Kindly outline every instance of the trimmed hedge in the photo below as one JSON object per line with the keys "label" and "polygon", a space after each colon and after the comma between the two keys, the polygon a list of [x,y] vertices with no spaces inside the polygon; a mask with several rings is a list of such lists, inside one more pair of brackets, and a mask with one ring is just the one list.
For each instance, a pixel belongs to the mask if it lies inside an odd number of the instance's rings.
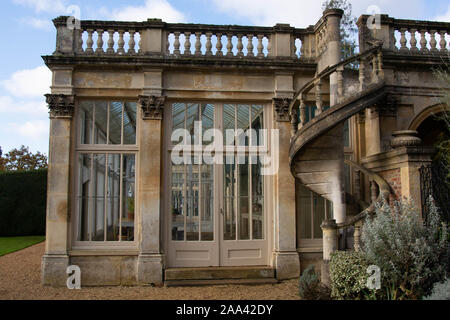
{"label": "trimmed hedge", "polygon": [[15,236],[45,235],[46,215],[47,172],[46,168],[41,170],[16,172],[0,172],[0,236],[6,237]]}

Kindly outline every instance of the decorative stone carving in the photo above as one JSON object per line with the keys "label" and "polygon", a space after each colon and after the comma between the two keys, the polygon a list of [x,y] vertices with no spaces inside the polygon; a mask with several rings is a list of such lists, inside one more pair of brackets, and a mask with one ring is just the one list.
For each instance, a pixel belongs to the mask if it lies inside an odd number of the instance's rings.
{"label": "decorative stone carving", "polygon": [[403,147],[416,146],[420,146],[422,142],[422,141],[418,135],[418,131],[406,130],[404,131],[399,131],[395,132],[392,134],[393,138],[391,140],[391,147],[395,149],[398,148]]}
{"label": "decorative stone carving", "polygon": [[288,98],[274,98],[273,101],[275,115],[276,121],[281,122],[290,122],[289,106],[292,101],[292,99]]}
{"label": "decorative stone carving", "polygon": [[74,95],[54,94],[47,94],[45,95],[49,110],[50,118],[72,118],[74,113],[74,105],[75,97]]}
{"label": "decorative stone carving", "polygon": [[166,96],[139,96],[139,103],[142,109],[142,120],[162,120],[164,113],[164,107],[166,100]]}
{"label": "decorative stone carving", "polygon": [[397,116],[397,105],[398,101],[397,98],[391,95],[387,95],[377,103],[376,104],[376,110],[379,114],[381,116]]}

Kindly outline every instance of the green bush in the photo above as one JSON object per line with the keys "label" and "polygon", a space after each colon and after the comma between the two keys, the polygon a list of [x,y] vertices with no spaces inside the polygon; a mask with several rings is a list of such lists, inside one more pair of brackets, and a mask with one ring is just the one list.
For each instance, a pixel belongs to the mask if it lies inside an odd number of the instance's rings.
{"label": "green bush", "polygon": [[368,264],[363,254],[359,252],[349,251],[338,251],[331,254],[331,258],[329,266],[331,285],[331,295],[333,299],[346,300],[354,299],[358,300],[363,299],[369,293],[367,287],[367,280],[369,275],[367,273]]}
{"label": "green bush", "polygon": [[320,283],[319,279],[315,272],[315,265],[310,265],[302,274],[299,280],[299,294],[302,300],[331,300],[330,291],[327,287]]}
{"label": "green bush", "polygon": [[362,250],[366,260],[369,264],[378,266],[381,271],[382,299],[418,299],[430,294],[434,284],[445,280],[448,261],[447,249],[448,245],[446,230],[442,225],[437,208],[431,203],[428,225],[424,225],[417,209],[411,202],[402,201],[390,206],[386,203],[376,204],[376,215],[371,219],[367,219],[362,229]]}
{"label": "green bush", "polygon": [[431,295],[424,298],[424,300],[450,300],[450,279],[446,278],[448,279],[445,282],[441,283],[437,283],[435,284],[433,289]]}
{"label": "green bush", "polygon": [[47,169],[42,170],[13,172],[0,172],[0,236],[7,237],[16,236],[45,235],[46,207],[47,173]]}

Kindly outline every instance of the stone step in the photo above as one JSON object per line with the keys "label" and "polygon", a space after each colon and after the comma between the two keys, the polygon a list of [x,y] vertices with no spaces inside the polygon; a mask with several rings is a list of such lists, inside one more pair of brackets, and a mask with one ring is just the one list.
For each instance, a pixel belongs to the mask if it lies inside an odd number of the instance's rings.
{"label": "stone step", "polygon": [[205,280],[173,280],[165,281],[164,284],[167,287],[182,287],[184,286],[189,287],[200,286],[223,285],[257,285],[274,284],[278,283],[277,279],[273,278],[262,278],[260,279],[227,279]]}
{"label": "stone step", "polygon": [[220,267],[198,268],[170,268],[165,270],[165,281],[192,280],[225,280],[260,279],[275,279],[275,272],[273,268],[265,266],[257,267]]}

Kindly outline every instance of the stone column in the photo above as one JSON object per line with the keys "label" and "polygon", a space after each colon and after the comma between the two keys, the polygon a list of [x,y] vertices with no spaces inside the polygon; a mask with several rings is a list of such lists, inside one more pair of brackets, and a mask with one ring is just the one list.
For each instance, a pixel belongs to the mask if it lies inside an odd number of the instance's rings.
{"label": "stone column", "polygon": [[[296,248],[296,220],[295,197],[295,180],[290,170],[289,159],[290,137],[291,126],[289,112],[289,105],[292,99],[275,98],[273,102],[274,103],[275,129],[279,129],[279,148],[278,152],[279,158],[279,171],[273,176],[274,188],[274,200],[275,204],[274,219],[275,228],[274,229],[274,265],[276,269],[277,278],[280,280],[296,278],[300,275],[300,266],[299,257]],[[272,154],[277,151],[272,149]]]}
{"label": "stone column", "polygon": [[69,207],[70,191],[70,166],[71,132],[72,119],[74,112],[74,95],[52,94],[46,95],[47,102],[50,112],[50,130],[48,175],[47,190],[46,236],[45,251],[42,261],[42,285],[65,286],[67,277],[66,270],[69,263],[68,250]]}
{"label": "stone column", "polygon": [[161,253],[160,230],[161,218],[161,205],[160,201],[161,187],[161,181],[162,137],[162,123],[165,100],[165,97],[147,96],[139,96],[139,103],[141,107],[141,117],[139,138],[140,136],[139,165],[139,241],[138,274],[138,284],[162,283],[163,279],[163,256]]}
{"label": "stone column", "polygon": [[381,153],[381,145],[380,122],[380,118],[378,110],[376,107],[366,109],[365,131],[366,143],[365,142],[366,148],[366,157]]}
{"label": "stone column", "polygon": [[331,258],[331,254],[338,249],[338,240],[337,225],[335,220],[324,220],[321,226],[323,233],[323,261],[321,273],[321,279],[322,283],[328,286],[331,284],[329,270],[329,263]]}

